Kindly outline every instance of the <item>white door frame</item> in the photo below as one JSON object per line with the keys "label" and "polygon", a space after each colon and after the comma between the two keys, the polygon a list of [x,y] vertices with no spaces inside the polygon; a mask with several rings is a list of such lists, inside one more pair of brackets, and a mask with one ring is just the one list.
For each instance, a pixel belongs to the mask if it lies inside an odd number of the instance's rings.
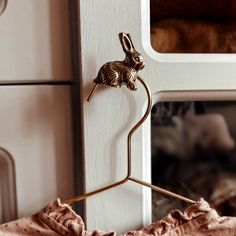
{"label": "white door frame", "polygon": [[[149,85],[155,102],[163,98],[166,100],[181,96],[185,99],[193,99],[194,96],[199,97],[199,91],[204,93],[205,98],[209,96],[214,99],[210,91],[217,95],[219,90],[223,96],[223,91],[232,90],[236,88],[235,68],[236,54],[161,54],[154,51],[150,46],[149,0],[86,0],[80,1],[80,17],[79,21],[81,45],[81,70],[83,122],[84,155],[85,191],[91,191],[121,179],[125,177],[126,167],[126,136],[130,129],[142,114],[146,99],[144,90],[139,83],[137,92],[132,92],[124,87],[120,89],[110,88],[99,88],[90,104],[85,101],[93,85],[92,81],[95,77],[101,65],[108,61],[124,59],[124,55],[118,39],[118,32],[130,33],[132,37],[137,50],[143,54],[146,66],[140,74]],[[114,229],[119,233],[133,229],[137,229],[151,222],[151,199],[150,190],[130,182],[87,199],[85,208],[87,228],[92,229],[98,228],[102,230]],[[133,160],[132,175],[150,182],[150,120],[134,135],[132,152]],[[169,91],[178,91],[173,93]]]}

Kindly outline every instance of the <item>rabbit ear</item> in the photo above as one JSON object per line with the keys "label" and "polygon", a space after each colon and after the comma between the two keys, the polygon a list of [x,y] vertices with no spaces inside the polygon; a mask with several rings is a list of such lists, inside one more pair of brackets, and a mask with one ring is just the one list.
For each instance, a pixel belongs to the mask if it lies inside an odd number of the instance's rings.
{"label": "rabbit ear", "polygon": [[130,36],[129,34],[121,33],[120,32],[119,37],[120,41],[123,49],[125,53],[128,52],[133,52],[135,49]]}
{"label": "rabbit ear", "polygon": [[135,48],[131,37],[130,34],[126,33],[128,34],[126,34],[130,41],[130,42],[132,45],[133,50],[135,50]]}

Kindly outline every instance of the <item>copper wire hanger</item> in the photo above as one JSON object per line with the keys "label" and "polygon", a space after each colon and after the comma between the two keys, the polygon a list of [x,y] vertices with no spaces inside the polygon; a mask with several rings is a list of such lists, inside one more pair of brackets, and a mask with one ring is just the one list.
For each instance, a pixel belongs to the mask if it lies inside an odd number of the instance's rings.
{"label": "copper wire hanger", "polygon": [[118,186],[130,181],[137,183],[150,188],[155,191],[159,192],[165,195],[193,204],[195,201],[162,188],[149,183],[134,177],[131,174],[132,165],[131,154],[131,139],[133,134],[143,123],[151,112],[152,101],[150,89],[143,79],[137,75],[138,70],[142,69],[144,65],[142,56],[135,49],[133,43],[129,34],[121,33],[120,32],[119,36],[123,49],[126,54],[126,57],[124,61],[109,62],[105,64],[101,67],[95,80],[94,81],[95,84],[87,100],[90,102],[98,85],[103,85],[115,87],[120,87],[125,84],[130,90],[136,90],[137,88],[135,82],[136,78],[144,87],[147,95],[148,101],[146,110],[144,114],[140,120],[136,123],[130,131],[127,137],[127,176],[123,179],[106,186],[90,192],[85,193],[76,197],[63,201],[67,204],[72,204],[79,201],[86,199],[88,197]]}

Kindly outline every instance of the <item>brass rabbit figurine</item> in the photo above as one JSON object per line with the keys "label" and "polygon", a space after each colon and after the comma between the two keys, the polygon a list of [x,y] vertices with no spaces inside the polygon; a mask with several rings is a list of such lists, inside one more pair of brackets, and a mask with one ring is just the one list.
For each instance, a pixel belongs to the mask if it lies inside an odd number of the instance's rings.
{"label": "brass rabbit figurine", "polygon": [[137,88],[135,82],[139,70],[143,69],[145,65],[141,54],[137,52],[134,46],[131,38],[129,34],[119,33],[119,37],[123,50],[126,55],[125,59],[122,61],[107,62],[100,68],[97,76],[94,80],[95,85],[87,100],[90,101],[98,85],[103,85],[115,87],[120,87],[125,84],[130,90],[136,90]]}

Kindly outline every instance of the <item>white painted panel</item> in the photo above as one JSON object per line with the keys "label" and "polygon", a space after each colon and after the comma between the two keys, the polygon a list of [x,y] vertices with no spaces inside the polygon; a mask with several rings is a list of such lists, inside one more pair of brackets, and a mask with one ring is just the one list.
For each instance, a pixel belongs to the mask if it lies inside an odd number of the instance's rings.
{"label": "white painted panel", "polygon": [[[124,56],[118,37],[118,32],[127,32],[131,34],[137,50],[143,54],[147,66],[140,73],[151,89],[152,94],[167,91],[200,90],[236,90],[235,68],[236,64],[236,55],[182,54],[161,54],[154,51],[150,45],[149,0],[86,0],[80,2],[81,55],[82,69],[82,85],[84,115],[83,119],[84,124],[85,182],[86,191],[94,190],[124,177],[126,169],[126,136],[132,124],[134,124],[141,115],[146,101],[144,91],[138,83],[138,92],[131,92],[125,88],[119,89],[110,88],[98,89],[91,103],[87,103],[86,99],[92,86],[92,81],[95,77],[101,65],[107,61],[122,60]],[[86,209],[86,219],[88,229],[98,228],[103,230],[114,229],[119,233],[133,229],[137,229],[149,223],[151,219],[150,191],[131,182],[122,186],[94,196],[87,200]],[[148,120],[143,127],[134,136],[132,153],[133,157],[132,175],[150,181],[150,124]],[[191,93],[187,93],[191,97]]]}
{"label": "white painted panel", "polygon": [[[140,48],[139,42],[141,35],[137,41],[136,25],[140,25],[140,15],[141,13],[139,1],[105,0],[98,1],[94,0],[80,1],[80,18],[82,53],[82,68],[84,119],[85,180],[86,191],[90,191],[106,185],[122,178],[126,177],[127,139],[127,135],[132,126],[137,122],[141,115],[144,108],[146,99],[144,90],[139,83],[137,92],[131,92],[125,87],[118,89],[110,88],[98,89],[91,103],[86,102],[86,99],[92,86],[92,81],[96,76],[98,70],[103,63],[114,60],[122,60],[124,56],[118,37],[118,32],[130,32],[138,49]],[[87,199],[86,206],[86,220],[88,229],[92,229],[97,228],[103,230],[114,229],[119,233],[133,229],[138,229],[148,222],[143,212],[148,211],[148,204],[143,204],[144,198],[142,186],[130,182],[121,186],[99,194]],[[132,154],[133,163],[132,172],[133,176],[143,179],[142,152],[149,152],[143,148],[140,132],[134,134]],[[146,203],[151,202],[147,198]]]}
{"label": "white painted panel", "polygon": [[70,97],[70,90],[68,87],[54,86],[25,86],[13,87],[0,87],[0,146],[5,148],[11,154],[15,161],[16,173],[17,199],[19,213],[19,217],[33,213],[42,208],[45,204],[58,197],[64,199],[73,196],[73,180],[72,149],[71,120]]}
{"label": "white painted panel", "polygon": [[6,8],[2,15],[0,15],[0,80],[29,80],[50,79],[65,80],[71,78],[70,53],[69,24],[69,0],[8,0]]}

